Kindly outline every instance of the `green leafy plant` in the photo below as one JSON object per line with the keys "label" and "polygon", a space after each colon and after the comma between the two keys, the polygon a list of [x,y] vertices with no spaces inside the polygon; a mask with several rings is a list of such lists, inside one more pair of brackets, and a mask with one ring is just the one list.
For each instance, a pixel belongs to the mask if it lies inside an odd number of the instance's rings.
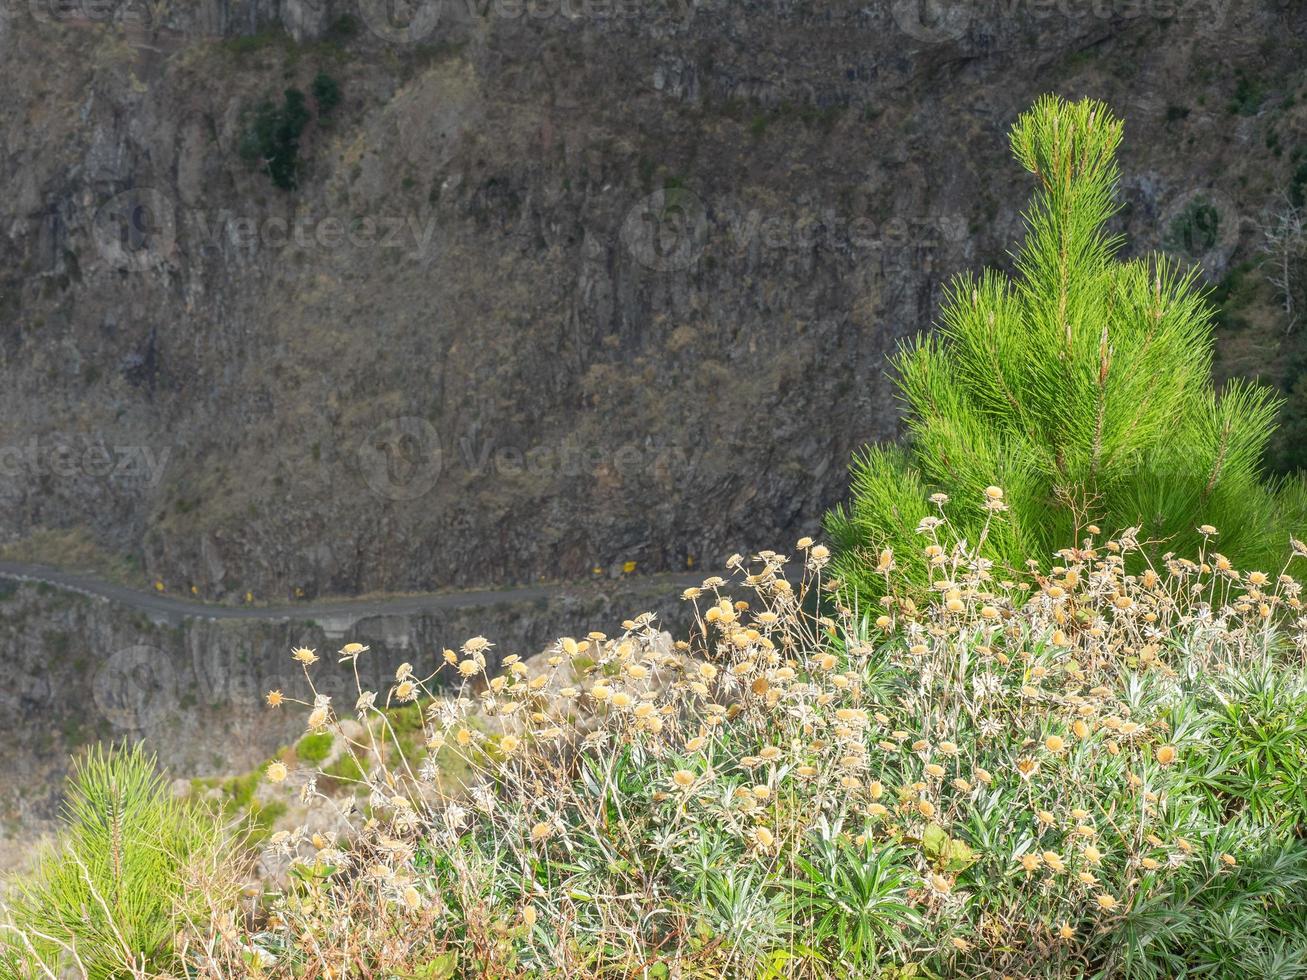
{"label": "green leafy plant", "polygon": [[910,945],[906,932],[920,925],[920,916],[912,907],[908,894],[915,877],[911,865],[896,847],[874,847],[868,841],[857,845],[845,839],[825,840],[812,856],[795,858],[800,874],[785,884],[796,897],[796,917],[806,925],[804,940],[812,949],[829,951],[831,960],[849,971],[848,976],[867,976],[869,971],[898,962],[903,950]]}
{"label": "green leafy plant", "polygon": [[330,732],[309,733],[296,742],[295,751],[296,756],[301,762],[317,766],[330,756],[333,745],[334,738]]}
{"label": "green leafy plant", "polygon": [[1268,663],[1205,683],[1193,696],[1194,716],[1190,725],[1207,748],[1190,763],[1194,787],[1207,794],[1214,807],[1224,811],[1245,809],[1257,822],[1286,821],[1290,828],[1307,834],[1307,677],[1302,673]]}
{"label": "green leafy plant", "polygon": [[1117,152],[1123,127],[1101,102],[1067,102],[1050,95],[1018,120],[1010,137],[1015,156],[1037,179],[1013,279],[994,271],[958,277],[948,289],[938,331],[906,346],[894,362],[907,415],[908,445],[872,447],[853,462],[851,503],[828,514],[827,526],[837,547],[836,573],[857,595],[880,597],[887,563],[910,568],[923,585],[934,576],[918,530],[953,499],[949,519],[1005,575],[1017,574],[1096,522],[1113,531],[1144,525],[1156,537],[1141,557],[1197,550],[1204,544],[1203,524],[1220,530],[1219,551],[1245,567],[1271,566],[1288,554],[1288,518],[1304,515],[1302,483],[1281,484],[1262,477],[1261,462],[1279,404],[1268,388],[1239,381],[1213,391],[1211,313],[1192,274],[1163,256],[1118,261],[1119,238],[1107,229],[1116,208]]}
{"label": "green leafy plant", "polygon": [[69,784],[64,830],[57,845],[47,852],[30,878],[18,882],[7,908],[9,922],[0,931],[0,979],[25,980],[38,976],[75,975],[93,980],[170,972],[179,962],[173,943],[180,921],[198,921],[214,894],[200,882],[223,861],[225,833],[215,816],[176,799],[150,757],[140,748],[95,749],[77,765]]}

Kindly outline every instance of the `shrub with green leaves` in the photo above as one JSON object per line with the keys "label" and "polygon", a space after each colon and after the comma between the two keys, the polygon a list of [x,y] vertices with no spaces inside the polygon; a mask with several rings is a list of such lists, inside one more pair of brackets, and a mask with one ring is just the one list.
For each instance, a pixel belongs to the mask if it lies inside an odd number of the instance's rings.
{"label": "shrub with green leaves", "polygon": [[1189,764],[1191,787],[1204,795],[1214,812],[1246,813],[1261,822],[1283,822],[1290,831],[1307,837],[1307,672],[1265,663],[1256,668],[1206,681],[1198,685],[1186,710],[1177,714],[1177,723],[1205,748]]}
{"label": "shrub with green leaves", "polygon": [[[1305,512],[1303,482],[1281,483],[1263,477],[1260,466],[1279,403],[1268,388],[1234,381],[1218,393],[1211,386],[1212,312],[1194,276],[1160,255],[1122,261],[1115,257],[1122,240],[1107,227],[1117,208],[1117,153],[1123,126],[1099,101],[1071,103],[1050,95],[1018,119],[1010,137],[1014,155],[1037,181],[1013,278],[996,271],[958,277],[948,289],[938,330],[906,346],[895,361],[909,435],[907,445],[870,447],[852,466],[852,503],[829,514],[826,524],[838,549],[836,572],[857,593],[870,598],[882,595],[881,555],[888,548],[899,567],[912,567],[923,584],[930,579],[917,528],[951,498],[950,521],[1007,573],[1024,571],[1027,559],[1041,561],[1096,522],[1110,532],[1143,525],[1154,538],[1143,554],[1198,551],[1203,524],[1220,530],[1219,549],[1241,567],[1274,567],[1288,552],[1288,533]],[[1002,487],[1004,510],[981,508],[985,488]]]}
{"label": "shrub with green leaves", "polygon": [[314,765],[322,763],[331,753],[334,740],[332,734],[325,733],[310,733],[299,740],[295,747],[295,755],[301,762]]}
{"label": "shrub with green leaves", "polygon": [[216,892],[199,886],[221,862],[225,833],[214,816],[176,799],[150,757],[140,748],[95,749],[77,765],[70,782],[63,834],[28,879],[18,881],[0,920],[0,980],[29,980],[36,977],[76,976],[94,979],[168,974],[180,964],[173,940],[180,926],[199,922]]}

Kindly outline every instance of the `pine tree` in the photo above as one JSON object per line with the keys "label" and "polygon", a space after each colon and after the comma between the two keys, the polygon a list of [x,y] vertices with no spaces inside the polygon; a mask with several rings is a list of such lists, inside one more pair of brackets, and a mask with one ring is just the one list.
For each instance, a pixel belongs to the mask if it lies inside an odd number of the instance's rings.
{"label": "pine tree", "polygon": [[[1045,96],[1018,120],[1011,133],[1011,150],[1037,180],[1012,278],[995,271],[961,276],[948,286],[937,331],[905,346],[894,361],[910,434],[905,446],[873,446],[853,461],[851,504],[828,515],[827,528],[836,546],[835,572],[864,599],[880,595],[883,579],[874,569],[884,548],[890,548],[897,567],[928,583],[919,521],[941,513],[931,494],[947,495],[947,519],[974,547],[984,534],[982,554],[1019,576],[1032,559],[1047,567],[1056,550],[1076,543],[1091,523],[1112,534],[1139,525],[1146,555],[1194,554],[1203,541],[1200,525],[1212,525],[1220,532],[1207,546],[1246,568],[1272,569],[1289,551],[1289,527],[1307,512],[1303,481],[1275,482],[1262,477],[1261,460],[1279,405],[1267,387],[1233,381],[1217,394],[1212,385],[1212,312],[1195,277],[1162,255],[1125,261],[1115,258],[1123,240],[1107,228],[1117,208],[1117,154],[1123,127],[1103,103]],[[982,508],[985,489],[1001,487],[1007,510],[997,513]]]}
{"label": "pine tree", "polygon": [[72,976],[106,980],[122,977],[171,976],[180,965],[173,943],[180,921],[203,915],[214,895],[198,890],[197,882],[219,880],[216,875],[200,876],[227,861],[229,837],[216,815],[177,800],[156,768],[156,761],[137,744],[134,748],[93,748],[77,765],[69,784],[63,832],[29,877],[18,880],[0,919],[0,980]]}

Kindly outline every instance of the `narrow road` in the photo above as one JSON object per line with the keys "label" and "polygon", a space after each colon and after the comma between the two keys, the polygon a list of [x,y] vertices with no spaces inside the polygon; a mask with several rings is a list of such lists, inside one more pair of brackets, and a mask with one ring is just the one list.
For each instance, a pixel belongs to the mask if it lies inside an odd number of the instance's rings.
{"label": "narrow road", "polygon": [[[523,586],[498,589],[425,593],[382,598],[350,598],[261,606],[227,606],[113,583],[92,574],[67,571],[32,563],[0,561],[0,579],[42,583],[53,587],[106,600],[149,614],[174,619],[200,618],[214,620],[309,620],[337,616],[360,617],[413,614],[437,610],[487,606],[577,595],[616,584],[608,580]],[[646,592],[665,588],[669,596],[675,591],[700,583],[707,573],[669,573],[622,580],[624,588]]]}

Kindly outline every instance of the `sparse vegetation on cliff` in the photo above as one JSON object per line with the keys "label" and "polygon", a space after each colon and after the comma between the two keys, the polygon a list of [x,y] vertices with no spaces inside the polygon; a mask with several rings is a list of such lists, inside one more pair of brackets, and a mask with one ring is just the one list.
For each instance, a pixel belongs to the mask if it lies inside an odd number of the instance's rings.
{"label": "sparse vegetation on cliff", "polygon": [[[265,99],[248,112],[239,146],[241,157],[267,174],[275,186],[282,190],[293,191],[299,187],[304,164],[300,157],[301,142],[305,129],[314,118],[303,90],[292,87],[285,90],[280,105],[274,99]],[[321,126],[330,123],[343,97],[340,82],[326,71],[320,71],[313,77],[310,88],[317,120]]]}

